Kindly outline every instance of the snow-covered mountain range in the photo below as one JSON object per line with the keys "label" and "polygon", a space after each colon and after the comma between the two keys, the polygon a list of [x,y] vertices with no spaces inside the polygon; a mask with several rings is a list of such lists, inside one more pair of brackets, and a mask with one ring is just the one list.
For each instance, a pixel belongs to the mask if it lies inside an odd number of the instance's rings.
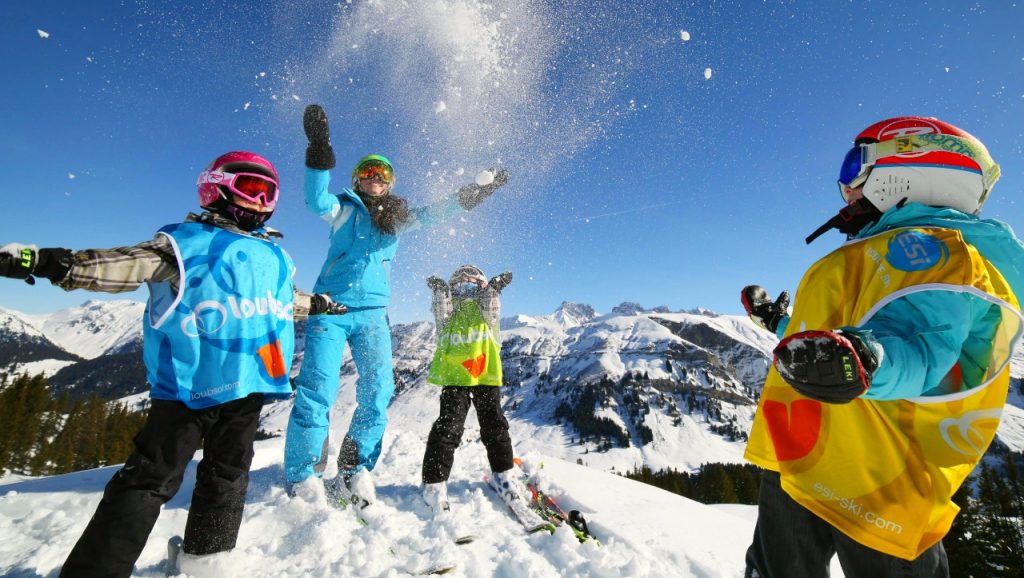
{"label": "snow-covered mountain range", "polygon": [[[444,546],[444,531],[432,525],[418,496],[419,470],[427,434],[438,410],[439,389],[424,382],[435,341],[433,324],[422,322],[393,326],[394,358],[398,392],[389,411],[390,423],[375,476],[384,515],[366,529],[343,512],[283,494],[281,460],[290,402],[267,404],[260,427],[273,437],[258,442],[239,548],[231,554],[243,576],[407,576],[438,559],[457,563],[459,574],[473,578],[536,576],[689,576],[703,578],[738,575],[753,528],[754,507],[713,508],[614,475],[640,466],[689,470],[709,462],[740,462],[756,399],[776,339],[744,318],[705,311],[675,312],[625,303],[602,315],[586,305],[566,302],[548,316],[515,315],[502,320],[506,410],[516,454],[545,467],[544,480],[552,494],[585,513],[603,546],[577,544],[570,534],[523,537],[500,503],[478,483],[488,464],[472,411],[449,485],[456,513],[484,538],[467,547]],[[87,304],[50,315],[31,316],[0,309],[0,354],[10,353],[0,372],[45,370],[55,379],[63,372],[86,377],[67,388],[90,388],[109,360],[138,359],[142,304],[125,301]],[[79,534],[116,467],[40,479],[11,476],[0,480],[0,534],[6,543],[0,574],[32,576],[54,574]],[[181,492],[166,507],[137,566],[137,576],[161,576],[165,539],[182,531],[194,475],[193,462]],[[355,368],[346,354],[339,398],[332,413],[331,452],[335,455],[354,408]],[[1024,449],[1024,398],[1017,383],[999,432],[1000,440],[1016,452]],[[1024,368],[1024,353],[1017,351],[1012,372],[1018,380]],[[302,325],[293,373],[302,361]],[[126,399],[135,402],[146,397],[143,392]],[[842,575],[834,561],[832,575]]]}
{"label": "snow-covered mountain range", "polygon": [[[743,316],[721,315],[705,310],[673,312],[663,307],[648,309],[628,301],[603,314],[584,304],[565,302],[548,316],[513,315],[502,320],[503,362],[506,380],[505,405],[514,438],[545,454],[619,472],[644,464],[652,468],[693,469],[706,462],[739,462],[754,411],[756,397],[766,373],[776,339]],[[146,391],[140,361],[142,302],[128,301],[88,301],[80,306],[46,315],[27,315],[0,307],[0,372],[47,372],[57,388],[85,395],[94,391],[112,398]],[[436,415],[438,389],[424,382],[436,341],[432,322],[418,322],[393,326],[394,360],[398,392],[390,412],[392,421],[424,436]],[[1024,395],[1013,392],[999,438],[1016,452],[1024,448]],[[341,373],[342,401],[335,406],[334,423],[347,423],[354,404],[355,367],[348,356]],[[267,406],[262,429],[275,434],[285,431],[288,402]],[[1012,374],[1019,379],[1024,372],[1024,351],[1016,351]],[[293,373],[302,361],[302,324]]]}

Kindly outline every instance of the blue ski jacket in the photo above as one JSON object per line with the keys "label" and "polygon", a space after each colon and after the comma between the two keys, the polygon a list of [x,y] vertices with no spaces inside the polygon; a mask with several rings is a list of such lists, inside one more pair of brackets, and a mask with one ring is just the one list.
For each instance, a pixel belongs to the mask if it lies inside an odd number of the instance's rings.
{"label": "blue ski jacket", "polygon": [[[981,370],[985,365],[992,342],[984,337],[992,335],[1000,318],[999,308],[979,297],[970,294],[945,291],[924,291],[903,296],[886,305],[861,327],[843,329],[859,336],[870,349],[882,351],[880,366],[873,375],[871,388],[862,397],[881,400],[903,399],[942,394],[940,383],[951,367],[960,360],[963,371]],[[877,222],[865,227],[854,239],[863,239],[891,229],[906,227],[938,227],[960,231],[966,242],[973,246],[1000,271],[1019,298],[1024,298],[1024,247],[1007,224],[994,219],[984,219],[952,209],[926,206],[919,203],[909,203],[903,207],[886,211]],[[778,325],[776,333],[781,339],[787,329],[789,318],[785,317]],[[978,360],[973,368],[969,360]]]}
{"label": "blue ski jacket", "polygon": [[328,254],[314,288],[314,292],[329,294],[334,301],[344,303],[351,309],[389,306],[391,293],[390,280],[391,264],[397,250],[399,235],[408,231],[437,225],[464,211],[456,198],[452,197],[427,206],[411,209],[413,219],[401,227],[397,235],[389,235],[378,230],[362,200],[351,188],[345,188],[337,195],[329,193],[330,172],[322,170],[307,168],[304,189],[306,205],[312,211],[331,225]]}

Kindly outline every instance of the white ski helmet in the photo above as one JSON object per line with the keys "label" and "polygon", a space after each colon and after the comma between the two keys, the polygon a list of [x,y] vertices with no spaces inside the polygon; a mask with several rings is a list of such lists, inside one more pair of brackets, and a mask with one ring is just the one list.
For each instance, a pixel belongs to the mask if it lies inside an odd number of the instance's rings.
{"label": "white ski helmet", "polygon": [[875,123],[858,134],[840,169],[839,188],[845,198],[845,187],[864,186],[863,196],[882,213],[903,202],[918,202],[926,205],[952,208],[968,214],[977,214],[1000,175],[1000,168],[992,159],[984,145],[973,135],[955,126],[931,117],[906,116],[891,118]]}

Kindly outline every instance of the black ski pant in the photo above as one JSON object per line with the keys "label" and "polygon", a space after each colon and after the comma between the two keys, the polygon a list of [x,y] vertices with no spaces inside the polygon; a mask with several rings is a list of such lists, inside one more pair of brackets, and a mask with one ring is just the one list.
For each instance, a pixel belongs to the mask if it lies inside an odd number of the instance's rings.
{"label": "black ski pant", "polygon": [[746,578],[828,578],[831,557],[837,554],[846,578],[949,578],[948,560],[941,541],[925,551],[916,560],[910,561],[880,552],[856,542],[791,498],[781,487],[779,473],[765,470],[762,474],[759,496],[758,514],[753,541],[746,554]]}
{"label": "black ski pant", "polygon": [[482,439],[492,471],[501,472],[509,470],[513,465],[513,456],[511,440],[508,431],[508,423],[502,412],[500,387],[480,385],[476,386],[444,386],[441,393],[440,414],[433,424],[428,439],[422,470],[422,482],[428,484],[447,481],[453,465],[455,451],[461,441],[468,412],[471,402],[476,409]]}
{"label": "black ski pant", "polygon": [[177,401],[153,400],[146,422],[134,440],[135,449],[124,465],[108,483],[97,510],[63,566],[60,577],[104,578],[129,577],[164,504],[174,496],[180,488],[185,470],[201,442],[204,453],[198,468],[184,535],[183,551],[199,555],[231,550],[235,545],[243,511],[253,453],[253,443],[263,400],[262,393],[253,395],[203,410],[194,410]]}

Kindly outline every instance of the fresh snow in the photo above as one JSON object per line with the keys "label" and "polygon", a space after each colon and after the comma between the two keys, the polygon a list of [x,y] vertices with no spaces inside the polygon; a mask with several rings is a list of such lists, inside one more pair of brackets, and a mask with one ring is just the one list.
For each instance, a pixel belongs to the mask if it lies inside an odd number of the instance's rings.
{"label": "fresh snow", "polygon": [[42,374],[47,377],[51,377],[65,367],[75,364],[75,361],[55,360],[42,360],[26,363],[16,363],[5,370],[11,375],[20,374],[37,375]]}
{"label": "fresh snow", "polygon": [[[455,514],[481,537],[474,544],[458,547],[448,543],[444,531],[428,521],[427,509],[418,496],[419,474],[425,439],[392,423],[376,474],[379,513],[368,513],[371,527],[361,527],[350,513],[333,509],[315,499],[287,498],[282,486],[283,437],[257,442],[246,509],[237,548],[229,554],[238,576],[407,576],[442,560],[458,565],[458,576],[508,578],[570,576],[611,578],[685,576],[705,578],[741,575],[744,553],[753,530],[751,521],[640,483],[536,453],[525,455],[531,464],[542,464],[541,481],[567,508],[582,510],[602,544],[580,544],[569,530],[526,536],[496,496],[485,488],[480,478],[487,472],[485,452],[478,440],[460,449],[449,487]],[[0,575],[24,576],[47,575],[57,571],[99,502],[103,486],[117,468],[111,467],[36,480],[12,475],[0,484]],[[136,576],[161,576],[167,538],[182,533],[195,477],[195,461],[188,469],[182,490],[165,507],[138,562]]]}

